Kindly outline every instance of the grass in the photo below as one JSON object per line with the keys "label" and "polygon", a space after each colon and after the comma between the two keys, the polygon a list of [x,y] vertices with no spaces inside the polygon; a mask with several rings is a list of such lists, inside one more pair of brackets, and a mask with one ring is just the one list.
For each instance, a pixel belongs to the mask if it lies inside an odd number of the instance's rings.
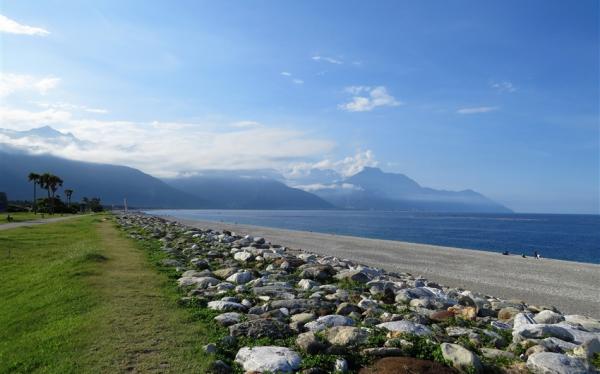
{"label": "grass", "polygon": [[2,282],[0,295],[0,373],[71,373],[90,372],[99,373],[134,372],[205,372],[210,361],[201,348],[212,335],[204,333],[213,329],[204,319],[195,317],[191,308],[180,308],[176,302],[178,297],[168,276],[158,272],[140,246],[116,229],[106,217],[95,215],[51,224],[0,231],[0,271]]}
{"label": "grass", "polygon": [[[0,225],[9,223],[7,219],[6,219],[9,214],[13,218],[13,222],[23,222],[27,221],[44,219],[51,218],[59,217],[65,215],[59,214],[52,215],[48,214],[44,214],[42,218],[42,213],[35,214],[32,212],[16,212],[12,213],[0,213]],[[66,214],[69,215],[71,214]]]}

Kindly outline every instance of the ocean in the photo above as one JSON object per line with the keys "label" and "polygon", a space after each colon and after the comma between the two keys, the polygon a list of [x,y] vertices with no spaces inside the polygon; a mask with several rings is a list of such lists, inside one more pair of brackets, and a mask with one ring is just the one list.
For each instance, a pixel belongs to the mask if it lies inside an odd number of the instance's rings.
{"label": "ocean", "polygon": [[532,257],[534,251],[538,251],[542,257],[590,263],[600,263],[600,215],[526,214],[497,214],[425,213],[386,211],[316,210],[152,210],[147,213],[168,215],[184,219],[217,221],[316,232],[419,243],[497,252],[508,251],[512,254],[525,254]]}

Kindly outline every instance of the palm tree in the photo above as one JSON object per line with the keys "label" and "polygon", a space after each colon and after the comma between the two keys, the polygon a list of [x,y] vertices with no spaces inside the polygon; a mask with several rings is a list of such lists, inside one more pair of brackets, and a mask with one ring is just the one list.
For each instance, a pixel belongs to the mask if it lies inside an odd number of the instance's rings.
{"label": "palm tree", "polygon": [[28,180],[33,183],[33,202],[32,207],[35,215],[36,213],[37,215],[37,199],[36,194],[37,186],[40,182],[40,175],[36,173],[31,172],[28,176]]}
{"label": "palm tree", "polygon": [[71,197],[73,193],[73,190],[71,189],[65,189],[64,192],[66,196],[68,202],[68,206],[70,209],[71,203]]}
{"label": "palm tree", "polygon": [[40,184],[43,188],[47,190],[48,195],[48,199],[50,203],[51,210],[51,214],[55,213],[54,212],[54,202],[55,194],[59,187],[63,185],[63,180],[59,177],[55,175],[48,173],[44,173],[40,178],[41,182]]}

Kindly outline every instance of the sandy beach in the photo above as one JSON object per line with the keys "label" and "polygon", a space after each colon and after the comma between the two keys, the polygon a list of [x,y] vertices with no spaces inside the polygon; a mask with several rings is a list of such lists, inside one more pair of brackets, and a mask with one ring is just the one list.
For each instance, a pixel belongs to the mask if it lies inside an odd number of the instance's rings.
{"label": "sandy beach", "polygon": [[170,216],[162,217],[202,229],[226,230],[263,237],[268,241],[295,249],[301,249],[323,255],[330,255],[350,259],[363,264],[383,268],[389,271],[409,272],[449,286],[460,287],[474,291],[509,299],[521,299],[531,304],[546,305],[556,305],[563,313],[580,314],[600,318],[600,265],[546,259],[522,258],[516,255],[506,256],[497,253],[430,245],[298,231],[219,222],[176,219]]}

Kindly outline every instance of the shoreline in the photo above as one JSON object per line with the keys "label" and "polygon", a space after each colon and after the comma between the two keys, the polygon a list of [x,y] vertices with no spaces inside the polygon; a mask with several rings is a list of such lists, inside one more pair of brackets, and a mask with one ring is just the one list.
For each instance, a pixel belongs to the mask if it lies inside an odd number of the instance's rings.
{"label": "shoreline", "polygon": [[239,233],[265,237],[268,241],[288,247],[318,254],[350,259],[357,262],[391,271],[407,272],[425,277],[452,287],[460,287],[508,299],[520,299],[532,303],[543,305],[554,305],[563,312],[586,315],[600,319],[600,296],[597,290],[600,285],[600,265],[551,259],[537,260],[531,257],[523,258],[518,255],[504,256],[495,252],[377,239],[274,228],[242,224],[236,224],[214,221],[182,219],[167,215],[155,214],[156,216],[197,228],[234,231]]}

